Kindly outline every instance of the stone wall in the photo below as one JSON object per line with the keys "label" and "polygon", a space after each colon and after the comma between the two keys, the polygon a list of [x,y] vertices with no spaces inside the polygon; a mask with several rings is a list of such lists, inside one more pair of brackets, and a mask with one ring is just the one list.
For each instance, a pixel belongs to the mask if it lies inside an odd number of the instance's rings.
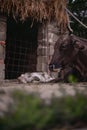
{"label": "stone wall", "polygon": [[39,94],[40,98],[46,102],[46,103],[50,103],[51,98],[53,97],[62,98],[60,97],[70,96],[74,96],[78,93],[82,94],[87,95],[87,84],[85,83],[86,84],[82,83],[72,84],[58,83],[52,84],[54,83],[48,83],[50,84],[46,83],[45,84],[39,83],[40,84],[36,83],[32,83],[24,84],[22,82],[22,84],[17,81],[8,80],[6,81],[0,81],[0,113],[2,112],[4,115],[4,111],[9,111],[8,106],[9,103],[12,103],[12,98],[9,96],[12,96],[8,94],[10,94],[14,91],[20,90],[21,91],[25,92],[29,94]]}
{"label": "stone wall", "polygon": [[54,21],[51,22],[46,24],[47,25],[42,24],[39,26],[38,37],[38,42],[37,57],[37,71],[44,71],[48,72],[49,70],[48,66],[51,58],[53,54],[54,50],[54,45],[58,38],[58,36],[60,32],[58,26],[57,28],[57,23]]}
{"label": "stone wall", "polygon": [[[43,122],[39,122],[42,123],[44,122],[42,121],[50,121],[48,120],[43,120],[45,119],[49,119],[52,121],[53,121],[54,119],[55,123],[53,126],[51,125],[50,129],[53,130],[87,130],[87,126],[85,123],[87,124],[87,107],[86,103],[87,97],[87,83],[73,84],[59,84],[61,83],[53,84],[38,84],[34,83],[26,84],[21,84],[15,81],[0,81],[0,129],[5,128],[5,130],[10,129],[8,130],[12,130],[12,128],[16,128],[17,130],[20,128],[26,129],[26,125],[27,123],[28,128],[32,128],[31,122],[32,123],[36,126],[37,122],[36,121],[38,120]],[[44,118],[44,114],[48,114],[49,115],[45,117],[47,118]],[[24,117],[25,120],[21,119],[21,117]],[[32,112],[34,112],[35,116],[33,116]],[[16,125],[17,122],[19,122],[19,125]],[[56,111],[56,114],[58,115],[55,115],[54,111]],[[44,108],[43,110],[43,105],[45,105]],[[14,95],[13,97],[13,91],[14,93],[15,91]],[[4,125],[6,127],[1,127]],[[31,121],[31,119],[35,119]],[[15,96],[17,97],[14,98],[14,96]],[[86,127],[85,129],[82,128]],[[33,98],[31,96],[32,94]],[[36,130],[35,127],[34,130]],[[76,97],[79,96],[81,97]],[[53,120],[52,119],[53,116]],[[57,121],[57,125],[56,123]]]}

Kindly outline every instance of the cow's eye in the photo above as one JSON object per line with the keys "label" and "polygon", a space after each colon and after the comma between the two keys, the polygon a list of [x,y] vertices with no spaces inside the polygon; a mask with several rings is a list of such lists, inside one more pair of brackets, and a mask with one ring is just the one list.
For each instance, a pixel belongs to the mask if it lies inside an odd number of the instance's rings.
{"label": "cow's eye", "polygon": [[66,47],[70,44],[65,43],[62,44],[63,47]]}
{"label": "cow's eye", "polygon": [[62,50],[67,48],[67,47],[64,43],[61,47]]}
{"label": "cow's eye", "polygon": [[67,47],[64,45],[61,47],[64,49]]}

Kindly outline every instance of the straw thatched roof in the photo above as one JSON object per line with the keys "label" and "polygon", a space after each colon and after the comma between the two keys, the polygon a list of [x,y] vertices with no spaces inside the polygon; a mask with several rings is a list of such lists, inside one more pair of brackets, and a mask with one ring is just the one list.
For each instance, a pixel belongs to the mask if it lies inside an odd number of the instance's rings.
{"label": "straw thatched roof", "polygon": [[68,20],[68,16],[65,10],[65,8],[67,4],[67,0],[0,0],[0,10],[1,12],[5,12],[9,14],[12,13],[14,18],[20,17],[19,18],[21,19],[19,20],[24,20],[29,17],[33,17],[31,18],[38,20],[36,21],[41,21],[41,22],[45,20],[49,20],[53,19],[53,18],[57,20],[58,24],[59,25],[64,28],[67,26]]}

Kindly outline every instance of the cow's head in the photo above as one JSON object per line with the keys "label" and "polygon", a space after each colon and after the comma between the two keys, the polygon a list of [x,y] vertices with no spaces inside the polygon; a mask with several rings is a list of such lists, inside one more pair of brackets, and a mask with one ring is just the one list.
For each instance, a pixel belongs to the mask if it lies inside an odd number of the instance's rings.
{"label": "cow's head", "polygon": [[74,62],[73,61],[77,58],[79,50],[85,48],[83,46],[78,43],[78,41],[74,40],[73,39],[70,35],[68,38],[64,40],[60,39],[57,41],[54,47],[54,54],[53,55],[50,63],[49,66],[50,71],[54,71],[59,69],[65,67],[70,64]]}

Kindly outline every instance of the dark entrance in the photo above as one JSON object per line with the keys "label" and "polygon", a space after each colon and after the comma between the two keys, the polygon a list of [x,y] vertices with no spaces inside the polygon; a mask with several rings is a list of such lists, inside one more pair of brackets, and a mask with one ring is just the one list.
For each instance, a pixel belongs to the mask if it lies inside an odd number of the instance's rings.
{"label": "dark entrance", "polygon": [[23,73],[27,72],[31,72],[36,71],[37,57],[37,37],[38,27],[36,22],[33,23],[33,27],[31,21],[33,20],[29,19],[27,20],[23,23],[19,21],[16,22],[13,18],[9,17],[7,21],[7,34],[6,47],[5,70],[5,78],[8,79],[14,79],[21,75]]}

